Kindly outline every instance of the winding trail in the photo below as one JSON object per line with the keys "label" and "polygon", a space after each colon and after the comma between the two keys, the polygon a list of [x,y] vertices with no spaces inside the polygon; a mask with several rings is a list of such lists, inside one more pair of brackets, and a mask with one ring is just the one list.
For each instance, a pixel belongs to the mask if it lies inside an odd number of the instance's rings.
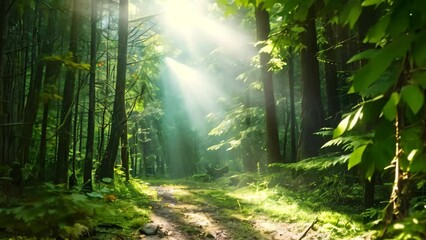
{"label": "winding trail", "polygon": [[[260,215],[253,218],[247,219],[241,216],[225,214],[216,206],[208,202],[200,202],[177,199],[179,195],[186,194],[191,198],[191,194],[199,194],[184,186],[178,186],[160,185],[152,187],[157,191],[158,200],[152,204],[153,212],[151,216],[152,223],[158,226],[157,234],[149,236],[142,235],[141,239],[191,240],[208,239],[226,240],[230,239],[253,240],[281,240],[312,239],[329,239],[326,235],[309,228],[310,223],[289,223],[275,222]],[[308,229],[305,236],[302,234]]]}

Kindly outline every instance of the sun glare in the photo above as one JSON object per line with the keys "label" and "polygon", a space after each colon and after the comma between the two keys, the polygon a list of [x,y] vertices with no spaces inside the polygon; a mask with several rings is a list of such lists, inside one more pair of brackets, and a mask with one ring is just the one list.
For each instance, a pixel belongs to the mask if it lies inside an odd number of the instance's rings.
{"label": "sun glare", "polygon": [[162,3],[163,13],[163,19],[166,27],[171,28],[168,30],[173,30],[178,33],[183,34],[188,33],[194,30],[197,26],[197,24],[202,17],[200,13],[202,9],[196,4],[190,0],[169,0]]}
{"label": "sun glare", "polygon": [[175,82],[178,86],[181,98],[183,99],[185,105],[185,109],[188,113],[188,115],[194,125],[200,128],[205,128],[205,116],[209,113],[218,111],[220,107],[218,105],[217,100],[220,96],[221,92],[213,84],[214,82],[205,74],[198,70],[181,63],[171,58],[166,58],[166,64],[171,72],[170,80]]}
{"label": "sun glare", "polygon": [[[162,3],[163,22],[165,30],[170,34],[171,38],[185,44],[188,49],[193,55],[198,54],[205,54],[206,49],[214,49],[221,48],[232,55],[237,56],[243,55],[252,51],[247,48],[247,43],[253,42],[249,37],[223,22],[219,19],[215,19],[208,15],[209,7],[209,3],[204,0],[169,0]],[[210,47],[205,46],[210,43]]]}

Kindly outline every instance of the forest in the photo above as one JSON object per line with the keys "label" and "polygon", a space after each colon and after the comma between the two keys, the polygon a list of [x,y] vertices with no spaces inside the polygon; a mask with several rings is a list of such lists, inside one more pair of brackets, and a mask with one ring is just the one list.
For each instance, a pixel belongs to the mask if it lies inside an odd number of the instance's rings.
{"label": "forest", "polygon": [[0,239],[330,239],[426,239],[426,0],[417,0],[0,0]]}

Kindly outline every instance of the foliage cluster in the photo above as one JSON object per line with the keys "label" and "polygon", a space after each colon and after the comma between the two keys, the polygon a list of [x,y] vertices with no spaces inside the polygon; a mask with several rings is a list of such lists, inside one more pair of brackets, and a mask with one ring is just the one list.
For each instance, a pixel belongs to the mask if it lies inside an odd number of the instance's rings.
{"label": "foliage cluster", "polygon": [[93,229],[100,219],[108,213],[104,205],[95,202],[79,192],[72,190],[64,190],[64,188],[50,183],[44,183],[43,185],[26,190],[24,199],[21,201],[16,201],[0,208],[0,225],[2,229],[6,229],[14,236],[20,236],[25,235],[30,237],[45,238],[51,238],[76,239],[83,235],[88,234]]}
{"label": "foliage cluster", "polygon": [[0,211],[0,237],[14,237],[47,238],[78,239],[82,237],[95,236],[102,237],[106,234],[111,234],[128,236],[149,221],[150,205],[156,196],[145,183],[138,180],[125,181],[118,178],[114,181],[105,180],[106,183],[98,183],[93,192],[85,193],[78,189],[67,190],[61,185],[56,185],[49,183],[45,183],[37,187],[32,187],[25,190],[25,196],[21,199],[2,199]]}

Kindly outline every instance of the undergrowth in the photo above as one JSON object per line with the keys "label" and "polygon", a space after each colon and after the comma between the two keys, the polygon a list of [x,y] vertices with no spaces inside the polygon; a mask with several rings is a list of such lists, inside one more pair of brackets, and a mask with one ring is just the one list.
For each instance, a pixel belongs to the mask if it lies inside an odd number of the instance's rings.
{"label": "undergrowth", "polygon": [[97,223],[97,218],[103,217],[106,212],[101,204],[91,201],[85,196],[75,191],[64,190],[62,187],[48,183],[46,183],[38,187],[34,187],[26,190],[26,194],[23,200],[10,204],[10,205],[0,209],[0,226],[10,232],[12,236],[18,236],[22,235],[39,238],[53,237],[68,238],[75,239],[82,235],[89,232]]}
{"label": "undergrowth", "polygon": [[137,229],[149,221],[150,207],[150,202],[155,198],[155,194],[142,181],[134,180],[127,182],[121,180],[121,176],[117,176],[115,181],[105,179],[105,182],[97,183],[93,192],[84,194],[78,189],[67,190],[61,185],[55,185],[51,183],[45,183],[39,186],[25,189],[23,198],[17,199],[9,199],[0,205],[0,238],[17,238],[56,239],[75,239],[96,237],[97,239],[128,238],[137,233]]}

